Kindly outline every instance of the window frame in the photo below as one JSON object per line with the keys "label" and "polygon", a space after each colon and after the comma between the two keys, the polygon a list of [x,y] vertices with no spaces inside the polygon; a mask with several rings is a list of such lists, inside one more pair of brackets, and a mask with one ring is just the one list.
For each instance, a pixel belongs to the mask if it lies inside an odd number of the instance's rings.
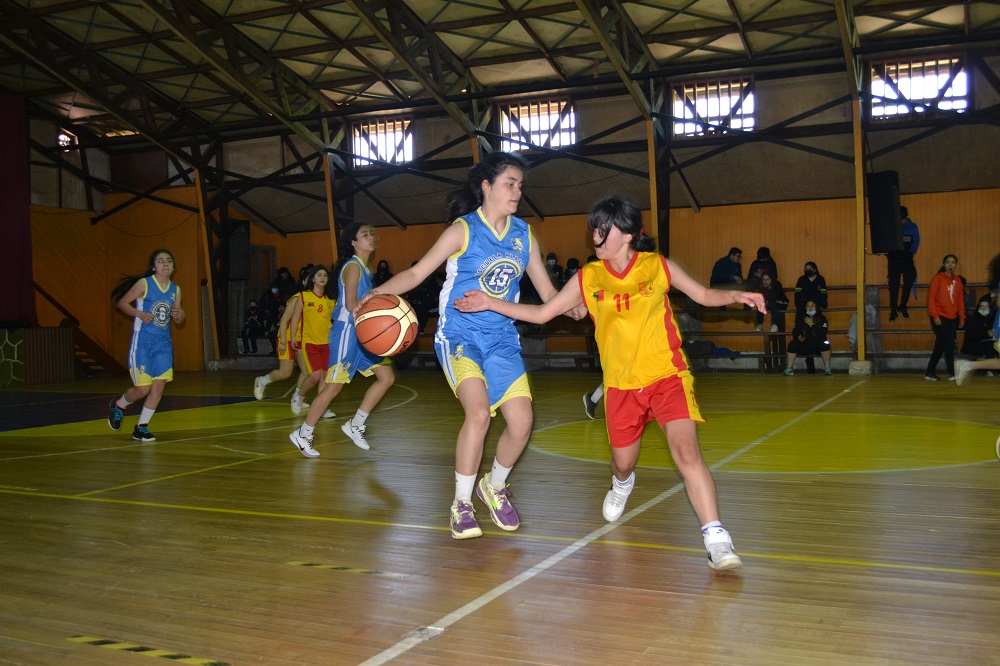
{"label": "window frame", "polygon": [[[384,167],[388,165],[402,165],[414,160],[413,116],[403,115],[374,116],[357,119],[351,123],[350,136],[352,160],[352,168],[360,170]],[[384,144],[378,142],[378,137],[386,137],[398,131],[402,139],[396,143],[391,154],[382,155],[377,152]],[[373,150],[367,154],[360,154],[359,149],[359,140]],[[367,131],[367,137],[376,137],[374,144],[371,138],[365,139],[361,136]]]}
{"label": "window frame", "polygon": [[[575,102],[570,96],[555,96],[517,99],[496,103],[498,131],[500,138],[500,150],[513,153],[521,153],[535,151],[539,149],[562,149],[577,144],[579,139],[578,115],[575,106]],[[506,130],[505,123],[509,122],[514,126],[511,110],[517,108],[516,129]],[[531,140],[544,135],[546,140],[537,144]],[[532,127],[532,119],[539,119],[538,127]],[[525,128],[520,121],[526,117],[529,125]],[[560,105],[555,113],[550,109],[551,105]],[[569,141],[562,142],[562,135],[569,135]],[[564,122],[569,119],[569,127],[564,127]],[[556,122],[552,123],[553,116],[557,118]],[[553,138],[558,138],[557,142],[553,144]],[[542,107],[546,107],[547,111],[542,111]]]}
{"label": "window frame", "polygon": [[[882,124],[911,122],[917,120],[950,118],[970,112],[974,107],[974,77],[970,69],[968,56],[963,53],[942,53],[930,55],[866,60],[865,67],[866,117],[872,122]],[[912,97],[913,87],[898,85],[905,78],[910,82],[915,78],[911,75],[917,64],[922,71],[932,64],[936,65],[936,74],[939,78],[944,73],[947,77],[947,85],[938,85],[936,97]],[[874,94],[876,77],[891,86],[899,96],[894,98]],[[955,81],[959,74],[965,75],[965,93],[961,97],[953,93]],[[964,108],[941,109],[940,104],[948,100],[964,100]],[[908,108],[903,112],[883,113],[876,114],[876,108],[888,106]],[[904,65],[909,75],[904,78],[898,74]],[[891,81],[885,67],[892,67],[894,71]],[[909,96],[900,88],[908,88]],[[926,79],[928,75],[924,73],[921,78]],[[950,66],[943,68],[950,60]]]}
{"label": "window frame", "polygon": [[[757,130],[757,110],[756,79],[752,73],[727,77],[685,80],[671,84],[670,118],[671,138],[679,141],[703,139],[707,137],[726,136],[737,137]],[[727,98],[731,100],[735,97],[732,92],[734,88],[739,91],[738,103],[730,105],[729,112],[712,114],[712,105],[719,109],[723,86],[729,91]],[[698,108],[698,104],[704,104],[709,113],[702,115]],[[734,118],[739,118],[742,127],[732,128]],[[699,125],[701,130],[690,131],[686,129],[688,125]],[[743,110],[749,98],[752,104],[750,111]],[[677,104],[682,104],[683,113],[678,115]],[[716,94],[709,94],[714,89]]]}

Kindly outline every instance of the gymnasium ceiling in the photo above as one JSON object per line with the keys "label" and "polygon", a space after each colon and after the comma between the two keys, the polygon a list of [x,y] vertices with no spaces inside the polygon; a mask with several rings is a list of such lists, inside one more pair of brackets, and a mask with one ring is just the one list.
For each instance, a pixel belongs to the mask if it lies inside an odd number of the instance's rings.
{"label": "gymnasium ceiling", "polygon": [[[688,79],[699,75],[745,73],[775,76],[847,70],[844,40],[855,40],[855,55],[949,49],[997,50],[1000,43],[1000,3],[922,0],[375,0],[0,0],[0,90],[26,96],[30,116],[52,120],[79,136],[81,145],[96,147],[114,156],[151,148],[164,151],[177,168],[206,166],[221,143],[279,134],[296,139],[301,153],[331,153],[337,166],[350,161],[341,141],[352,118],[394,111],[450,117],[464,131],[472,134],[487,121],[491,101],[524,94],[631,95],[635,116],[655,80]],[[277,187],[247,188],[233,203],[244,203],[270,227],[283,233],[326,227],[321,177]],[[437,189],[461,175],[465,164],[438,164]],[[378,217],[392,204],[369,197],[370,216]],[[535,212],[557,214],[581,208],[576,203]],[[303,158],[298,172],[322,172]],[[266,210],[269,203],[283,211],[302,209],[301,216]],[[388,223],[403,224],[402,215],[388,214]],[[848,6],[840,21],[835,3]]]}

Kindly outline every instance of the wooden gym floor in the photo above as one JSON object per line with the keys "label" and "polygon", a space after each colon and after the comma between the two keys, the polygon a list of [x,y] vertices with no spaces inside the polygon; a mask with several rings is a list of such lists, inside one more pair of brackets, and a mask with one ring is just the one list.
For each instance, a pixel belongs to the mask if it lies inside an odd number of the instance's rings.
{"label": "wooden gym floor", "polygon": [[[446,525],[453,489],[454,440],[461,421],[459,406],[436,370],[405,370],[369,423],[370,453],[355,448],[339,428],[355,408],[368,380],[356,381],[331,407],[339,415],[317,428],[318,460],[305,459],[286,438],[299,421],[280,397],[292,384],[271,385],[264,403],[252,400],[252,373],[180,373],[151,424],[157,443],[132,442],[134,407],[117,434],[105,422],[107,401],[127,388],[127,381],[93,380],[30,391],[0,391],[0,664],[153,665],[162,659],[191,664],[557,664],[1000,664],[1000,463],[997,459],[999,378],[976,377],[966,386],[925,382],[919,374],[865,377],[808,375],[700,374],[696,389],[707,422],[699,430],[704,455],[716,476],[722,513],[745,567],[725,573],[708,569],[698,527],[658,429],[647,429],[637,484],[621,523],[605,524],[600,507],[610,481],[604,420],[586,420],[580,396],[600,382],[595,372],[534,372],[536,422],[532,443],[510,477],[514,502],[524,522],[516,533],[502,533],[476,499],[483,538],[453,541]],[[503,419],[495,421],[482,467],[488,469]]]}

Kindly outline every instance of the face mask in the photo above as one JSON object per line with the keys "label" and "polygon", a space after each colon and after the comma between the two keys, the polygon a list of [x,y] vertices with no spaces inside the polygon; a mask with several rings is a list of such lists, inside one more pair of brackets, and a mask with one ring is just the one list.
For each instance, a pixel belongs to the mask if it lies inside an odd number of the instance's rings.
{"label": "face mask", "polygon": [[271,291],[272,294],[277,294],[279,293],[279,289],[277,288],[272,288]]}
{"label": "face mask", "polygon": [[551,259],[549,259],[548,262],[547,262],[549,266],[554,266],[555,264],[555,260]]}
{"label": "face mask", "polygon": [[816,312],[815,310],[807,310],[806,313],[809,317],[815,316]]}
{"label": "face mask", "polygon": [[989,316],[990,312],[990,308],[980,308],[978,311],[980,315],[984,316]]}
{"label": "face mask", "polygon": [[816,271],[812,269],[808,269],[804,272],[807,276],[811,276],[816,274]]}

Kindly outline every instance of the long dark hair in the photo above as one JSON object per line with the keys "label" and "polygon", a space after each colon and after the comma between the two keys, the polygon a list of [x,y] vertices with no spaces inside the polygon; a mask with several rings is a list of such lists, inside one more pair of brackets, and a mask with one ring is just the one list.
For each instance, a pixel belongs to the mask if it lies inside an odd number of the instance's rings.
{"label": "long dark hair", "polygon": [[613,194],[604,197],[592,205],[588,218],[588,226],[593,231],[597,231],[601,238],[601,242],[595,245],[603,247],[612,226],[617,227],[621,233],[633,235],[629,246],[635,251],[648,252],[655,250],[655,243],[654,239],[643,233],[641,210],[631,199],[621,195]]}
{"label": "long dark hair", "polygon": [[328,277],[328,281],[324,289],[324,297],[332,298],[336,295],[336,291],[331,292],[331,285],[335,282],[331,273],[324,265],[320,264],[315,266],[309,274],[304,285],[303,292],[312,290],[314,286],[316,274],[321,270],[327,273]]}
{"label": "long dark hair", "polygon": [[998,284],[1000,284],[1000,254],[997,254],[992,258],[988,264],[988,288],[991,290],[998,289]]}
{"label": "long dark hair", "polygon": [[369,227],[373,227],[371,223],[355,221],[342,230],[338,243],[338,252],[339,258],[336,267],[337,277],[346,264],[355,254],[355,250],[352,243],[356,240],[359,232],[362,228]]}
{"label": "long dark hair", "polygon": [[167,254],[176,265],[173,253],[168,250],[162,248],[153,251],[149,258],[146,271],[144,273],[136,275],[127,275],[120,279],[109,295],[112,303],[116,303],[123,298],[136,282],[154,274],[155,270],[155,260],[158,255],[163,254]]}
{"label": "long dark hair", "polygon": [[457,188],[449,194],[447,203],[448,223],[479,208],[483,202],[482,182],[486,181],[492,185],[500,174],[508,167],[515,167],[526,173],[527,169],[527,163],[519,156],[502,152],[494,152],[487,155],[469,171],[464,186]]}

